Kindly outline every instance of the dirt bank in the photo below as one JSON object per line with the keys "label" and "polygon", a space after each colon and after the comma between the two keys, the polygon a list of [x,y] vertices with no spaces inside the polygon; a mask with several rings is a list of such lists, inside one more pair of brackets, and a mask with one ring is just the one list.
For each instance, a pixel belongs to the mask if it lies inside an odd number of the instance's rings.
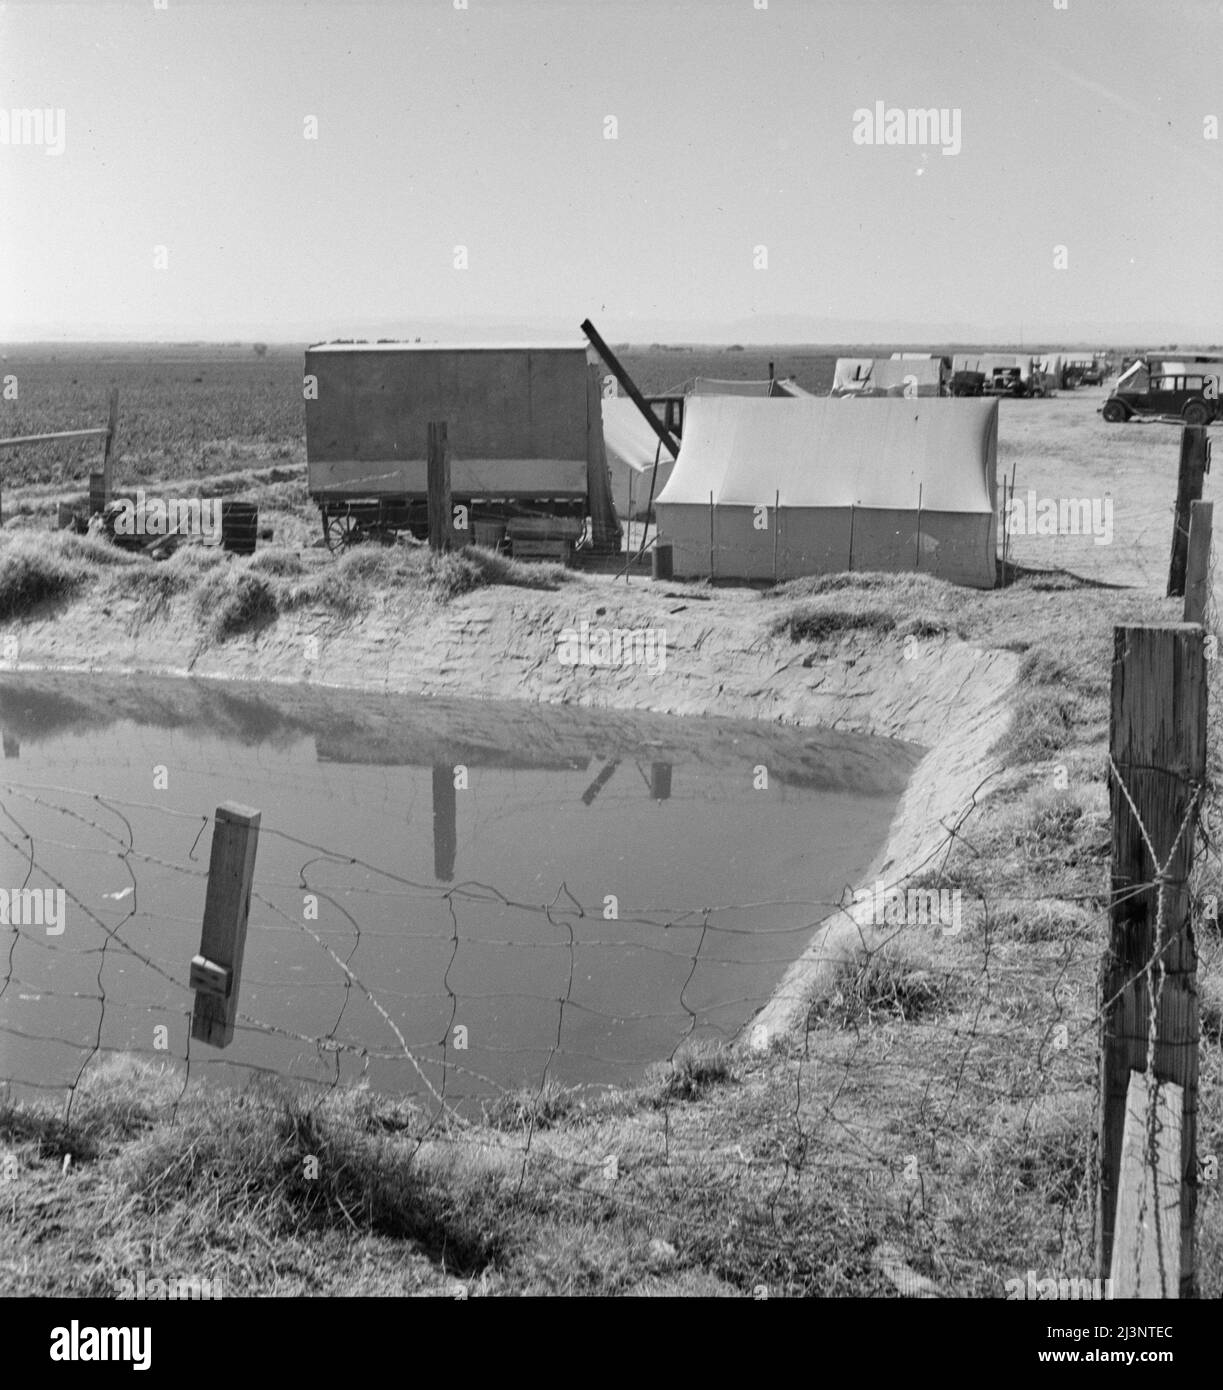
{"label": "dirt bank", "polygon": [[[16,655],[3,669],[196,676],[255,683],[299,684],[440,697],[487,698],[811,726],[902,740],[925,749],[902,797],[888,837],[867,878],[895,882],[920,870],[937,852],[993,771],[987,752],[1009,724],[1008,701],[1020,658],[1006,650],[983,650],[945,636],[926,638],[854,628],[830,639],[797,642],[773,629],[786,605],[758,593],[581,576],[554,590],[487,588],[443,603],[421,603],[419,595],[385,593],[372,612],[347,620],[322,607],[286,611],[261,630],[220,643],[203,636],[184,599],[172,600],[150,619],[137,601],[97,589],[3,629],[19,641]],[[824,964],[857,943],[861,927],[846,913],[827,922],[758,1020],[773,1030],[789,1026],[824,977]],[[585,623],[597,644],[597,629],[653,632],[655,646],[639,648],[640,661],[614,669],[565,663],[563,643]],[[725,736],[716,724],[709,737]]]}

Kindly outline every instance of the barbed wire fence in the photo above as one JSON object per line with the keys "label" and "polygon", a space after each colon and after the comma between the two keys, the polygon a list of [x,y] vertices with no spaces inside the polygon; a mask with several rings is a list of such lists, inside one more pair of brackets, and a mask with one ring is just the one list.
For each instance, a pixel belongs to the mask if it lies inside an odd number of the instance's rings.
{"label": "barbed wire fence", "polygon": [[[409,1158],[435,1146],[458,1155],[501,1154],[518,1178],[545,1181],[556,1200],[581,1211],[592,1199],[698,1249],[731,1280],[729,1250],[754,1252],[745,1276],[776,1291],[820,1286],[811,1264],[832,1258],[797,1212],[871,1236],[879,1286],[910,1294],[999,1292],[962,1253],[974,1197],[1019,1187],[1055,1208],[1050,1229],[1033,1215],[998,1259],[1002,1275],[1090,1276],[1096,1269],[1100,1029],[1119,992],[1100,997],[1100,965],[1110,911],[1126,896],[1156,895],[1155,950],[1123,986],[1146,984],[1149,1074],[1153,1073],[1164,978],[1168,895],[1186,886],[1202,966],[1219,964],[1218,903],[1223,877],[1213,713],[1223,709],[1219,660],[1206,663],[1212,720],[1208,770],[1162,859],[1144,825],[1150,877],[1115,893],[1108,887],[1108,847],[1092,841],[1108,823],[1085,813],[1073,884],[1035,893],[1027,885],[1065,862],[1020,826],[1025,872],[991,888],[976,883],[971,864],[997,848],[972,814],[955,819],[922,872],[885,887],[964,893],[963,930],[936,914],[862,923],[847,900],[785,904],[790,920],[776,928],[742,920],[777,903],[622,904],[614,924],[558,879],[528,901],[486,883],[439,884],[264,821],[235,1044],[223,1053],[191,1041],[190,949],[165,949],[167,932],[183,942],[199,929],[213,816],[71,787],[0,780],[0,845],[23,868],[19,891],[50,886],[71,905],[71,928],[51,936],[43,924],[10,924],[0,972],[0,1068],[10,1096],[61,1095],[68,1120],[112,1060],[133,1054],[168,1068],[175,1087],[166,1114],[173,1122],[199,1080],[243,1084],[274,1076],[303,1085],[317,1106],[357,1081],[417,1106],[399,1134]],[[592,1074],[627,1082],[641,1077],[650,1056],[671,1064],[641,1112],[629,1152],[592,1117],[563,1142],[549,1126],[547,1104],[557,1087]],[[840,924],[826,958],[835,978],[817,1001],[795,994],[801,1025],[793,1035],[756,1037],[751,1021],[786,967],[830,920]],[[596,952],[630,952],[668,973],[664,1000],[636,1009],[602,1007],[580,987]],[[731,1067],[747,1084],[727,1088],[725,1124],[689,1102],[723,1076],[693,1045],[742,1035],[743,1047]],[[462,973],[473,951],[523,957],[509,986],[479,996]],[[483,1039],[472,1004],[507,1009],[516,1001],[532,1024],[527,1044],[508,1036]],[[1171,882],[1167,866],[1186,837],[1195,845],[1189,884]],[[1212,551],[1206,633],[1217,641],[1221,627]],[[1161,1137],[1155,1105],[1148,1110],[1147,1158],[1153,1166]],[[648,1045],[617,1055],[615,1039],[642,1029]],[[560,960],[551,989],[539,987],[542,954]],[[676,1198],[676,1219],[656,1203],[660,1179]],[[1223,1133],[1199,1133],[1204,1158],[1213,1158]],[[1110,759],[1109,775],[1125,799],[1131,792]],[[304,896],[318,898],[319,916],[303,915]],[[405,955],[405,982],[388,972]],[[758,971],[756,989],[734,979]]]}
{"label": "barbed wire fence", "polygon": [[[50,938],[37,925],[12,927],[0,988],[9,1089],[60,1093],[69,1119],[93,1067],[129,1053],[172,1067],[179,1085],[169,1113],[172,1120],[195,1080],[279,1075],[302,1082],[319,1098],[363,1079],[384,1095],[415,1097],[420,1111],[402,1138],[481,1153],[493,1145],[520,1165],[520,1181],[539,1167],[575,1203],[599,1199],[640,1214],[650,1205],[625,1155],[568,1151],[548,1143],[540,1106],[581,1047],[570,1025],[592,1009],[574,993],[590,924],[608,925],[562,883],[538,902],[516,901],[489,884],[428,884],[264,824],[260,853],[276,842],[301,858],[295,878],[256,873],[253,919],[233,1056],[191,1042],[187,952],[170,956],[154,948],[156,933],[170,924],[194,929],[207,876],[205,851],[212,818],[66,788],[5,783],[1,843],[26,863],[25,882],[63,891],[74,920],[72,935]],[[617,929],[653,935],[602,938],[602,949],[633,949],[679,969],[669,1008],[651,1019],[624,1011],[601,1020],[614,1029],[662,1023],[671,1031],[661,1054],[678,1068],[651,1110],[647,1147],[675,1180],[709,1196],[715,1229],[729,1194],[742,1186],[769,1221],[739,1236],[758,1251],[762,1269],[783,1268],[796,1254],[782,1212],[831,1191],[864,1222],[888,1193],[901,1213],[901,1286],[916,1279],[907,1261],[923,1264],[943,1290],[959,1287],[944,1195],[961,1185],[968,1117],[1012,1115],[1019,1133],[1038,1112],[1089,1107],[1098,1085],[1095,1048],[1102,1009],[1083,1008],[1099,964],[1099,940],[1071,934],[1055,941],[1041,971],[1005,948],[1026,911],[1048,909],[1048,895],[1013,893],[977,899],[943,978],[896,963],[915,935],[911,921],[855,929],[857,949],[829,995],[808,1011],[798,1041],[751,1038],[750,1017],[769,995],[724,988],[704,1006],[684,995],[699,966],[714,961],[723,973],[761,967],[761,956],[734,950],[747,931],[717,920],[742,904],[665,912],[624,905]],[[568,957],[557,992],[525,991],[539,1034],[528,1063],[509,1041],[473,1048],[483,1061],[475,1066],[455,1040],[471,1002],[451,974],[472,942],[463,932],[465,911],[490,904],[513,920],[530,919],[554,934],[545,947]],[[695,1038],[733,1034],[728,1015],[749,1026],[746,1057],[781,1045],[791,1050],[775,1109],[780,1123],[764,1134],[706,1133],[685,1098],[700,1087],[700,1071],[684,1064],[685,1049]],[[375,899],[382,910],[443,906],[453,927],[423,989],[403,991],[368,973],[358,957],[383,935],[367,910]],[[1075,1175],[1066,1188],[1057,1268],[1090,1271],[1096,1218],[1087,1149],[1090,1132],[1077,1123],[1059,1133]],[[328,1021],[312,1032],[295,1025],[302,993],[274,963],[292,934],[328,966]],[[127,880],[121,911],[101,911],[46,860],[56,848],[77,860],[100,855]],[[812,903],[804,921],[763,933],[778,949],[765,960],[778,973],[822,919],[845,914],[845,903]],[[172,859],[144,848],[149,818],[174,818],[182,853]],[[370,875],[360,892],[330,883],[317,871],[341,866]],[[339,929],[302,918],[301,895],[317,891]],[[541,949],[539,938],[504,935],[481,944],[528,955]],[[1107,890],[1060,899],[1092,913],[1107,909]],[[867,1092],[895,1097],[904,1125],[860,1099]],[[500,1103],[517,1122],[491,1130],[480,1119]],[[955,882],[955,868],[934,866],[922,882]],[[49,1006],[61,1020],[49,1033],[32,1025]],[[947,853],[973,829],[956,824],[943,842]],[[1024,1063],[1005,1079],[996,1070],[1004,1054]],[[424,1026],[411,1007],[424,1003],[435,1022]],[[154,869],[174,888],[156,888],[146,877]],[[935,917],[928,930],[944,936],[952,925]],[[624,1058],[628,1076],[642,1071],[639,1058]],[[251,994],[274,1007],[253,1009]]]}

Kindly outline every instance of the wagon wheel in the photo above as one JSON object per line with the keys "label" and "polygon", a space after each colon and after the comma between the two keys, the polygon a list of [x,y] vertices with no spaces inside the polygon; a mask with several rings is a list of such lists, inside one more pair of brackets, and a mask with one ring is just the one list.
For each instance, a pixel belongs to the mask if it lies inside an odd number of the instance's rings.
{"label": "wagon wheel", "polygon": [[364,537],[364,530],[359,519],[350,512],[330,515],[323,513],[324,538],[329,550],[334,553],[360,542]]}

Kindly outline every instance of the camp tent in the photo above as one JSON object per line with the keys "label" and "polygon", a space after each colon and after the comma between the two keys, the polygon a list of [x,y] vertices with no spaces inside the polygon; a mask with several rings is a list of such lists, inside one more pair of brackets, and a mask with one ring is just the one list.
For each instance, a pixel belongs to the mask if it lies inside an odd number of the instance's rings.
{"label": "camp tent", "polygon": [[830,395],[839,397],[860,392],[869,378],[873,360],[869,358],[841,358],[836,360],[833,383]]}
{"label": "camp tent", "polygon": [[653,480],[653,496],[656,501],[671,474],[675,460],[631,399],[624,397],[606,397],[601,401],[604,442],[615,508],[619,516],[634,520],[645,519],[649,505]]}
{"label": "camp tent", "polygon": [[1064,389],[1064,360],[1062,354],[1049,354],[1037,359],[1037,369],[1044,375],[1046,391]]}
{"label": "camp tent", "polygon": [[941,357],[925,358],[898,358],[873,360],[867,377],[860,390],[856,393],[864,397],[885,395],[890,396],[916,395],[921,397],[942,395],[948,374],[946,365]]}
{"label": "camp tent", "polygon": [[847,408],[832,399],[759,400],[710,397],[690,401],[679,458],[656,506],[659,539],[671,542],[676,576],[777,580],[845,570],[923,571],[972,587],[995,585],[997,532],[996,483],[997,401],[981,399],[929,400],[884,399],[862,408]]}

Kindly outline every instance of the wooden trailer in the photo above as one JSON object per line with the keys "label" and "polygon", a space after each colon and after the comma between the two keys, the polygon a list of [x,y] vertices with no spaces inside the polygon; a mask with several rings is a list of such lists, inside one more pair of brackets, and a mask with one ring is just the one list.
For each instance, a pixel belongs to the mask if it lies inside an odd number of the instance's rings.
{"label": "wooden trailer", "polygon": [[604,449],[600,400],[601,376],[595,352],[580,343],[510,344],[326,343],[305,351],[308,493],[320,509],[324,538],[332,550],[364,540],[389,540],[404,531],[423,539],[428,536],[427,425],[438,420],[447,424],[452,502],[468,510],[469,539],[504,546],[520,557],[566,558],[579,543],[599,553],[619,553],[620,529],[613,505]]}

